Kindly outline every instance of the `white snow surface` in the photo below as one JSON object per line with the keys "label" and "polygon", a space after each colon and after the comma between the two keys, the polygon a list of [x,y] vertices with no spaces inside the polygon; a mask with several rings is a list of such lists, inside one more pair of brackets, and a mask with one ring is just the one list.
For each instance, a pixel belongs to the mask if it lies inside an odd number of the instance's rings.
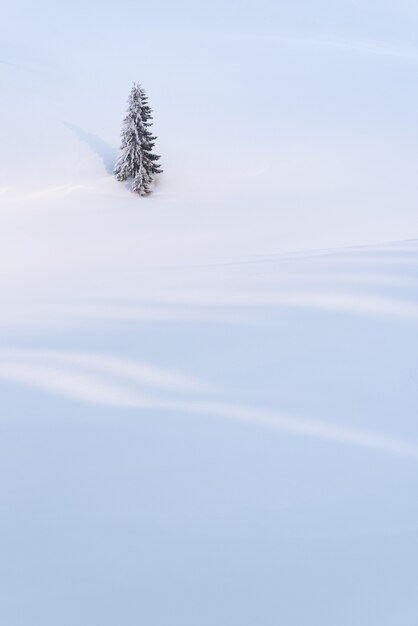
{"label": "white snow surface", "polygon": [[[128,23],[112,5],[65,3],[59,16],[46,1],[34,9],[19,1],[0,28],[0,138],[0,623],[9,626],[232,626],[372,626],[412,626],[418,618],[418,380],[418,225],[416,171],[418,151],[416,111],[418,52],[400,40],[396,28],[418,20],[414,12],[383,13],[393,29],[367,36],[367,16],[360,32],[344,33],[336,15],[321,32],[313,32],[314,16],[301,26],[291,11],[264,1],[264,23],[245,1],[239,23],[215,1],[212,13],[181,1],[185,24],[149,13],[141,38],[134,28],[140,5],[120,4],[134,13]],[[141,80],[152,106],[163,172],[149,198],[137,198],[111,176],[130,84]]]}

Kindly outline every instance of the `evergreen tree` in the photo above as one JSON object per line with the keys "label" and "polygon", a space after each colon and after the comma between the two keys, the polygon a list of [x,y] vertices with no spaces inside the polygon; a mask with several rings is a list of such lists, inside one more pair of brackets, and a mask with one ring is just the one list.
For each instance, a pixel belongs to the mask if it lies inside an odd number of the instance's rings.
{"label": "evergreen tree", "polygon": [[115,165],[114,173],[117,180],[124,181],[131,177],[134,179],[131,187],[132,191],[141,195],[148,195],[151,191],[150,186],[153,180],[153,175],[162,172],[158,163],[160,156],[153,153],[156,137],[151,134],[149,128],[152,124],[152,111],[148,104],[148,99],[143,88],[138,84],[134,83],[128,101],[128,111],[123,123],[121,136],[122,140],[120,152]]}

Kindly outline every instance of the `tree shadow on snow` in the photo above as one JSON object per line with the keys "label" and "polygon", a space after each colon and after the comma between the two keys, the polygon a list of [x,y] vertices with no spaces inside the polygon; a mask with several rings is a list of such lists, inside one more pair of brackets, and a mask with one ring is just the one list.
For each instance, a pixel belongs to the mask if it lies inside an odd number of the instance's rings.
{"label": "tree shadow on snow", "polygon": [[63,124],[70,130],[76,134],[79,139],[87,144],[90,148],[102,161],[105,167],[107,173],[113,175],[114,166],[117,154],[116,149],[97,135],[86,131],[76,125],[63,121]]}

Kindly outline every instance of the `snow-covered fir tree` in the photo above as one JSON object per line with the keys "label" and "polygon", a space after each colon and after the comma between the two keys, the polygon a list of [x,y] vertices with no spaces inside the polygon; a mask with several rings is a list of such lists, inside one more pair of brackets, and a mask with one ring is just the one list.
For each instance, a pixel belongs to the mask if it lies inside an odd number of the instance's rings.
{"label": "snow-covered fir tree", "polygon": [[148,99],[141,85],[134,83],[128,101],[128,111],[123,123],[121,136],[122,140],[120,152],[115,165],[114,173],[117,180],[124,181],[131,177],[134,179],[131,187],[132,191],[141,195],[148,195],[151,190],[151,185],[154,175],[162,172],[158,163],[160,156],[153,153],[156,137],[151,134],[149,128],[152,124],[152,111],[148,104]]}

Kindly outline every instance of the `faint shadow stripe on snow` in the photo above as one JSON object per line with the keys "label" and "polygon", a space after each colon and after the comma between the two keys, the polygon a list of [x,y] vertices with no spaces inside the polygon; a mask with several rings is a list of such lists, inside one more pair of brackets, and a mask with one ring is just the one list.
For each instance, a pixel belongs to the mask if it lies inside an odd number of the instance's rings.
{"label": "faint shadow stripe on snow", "polygon": [[318,420],[305,419],[269,411],[227,404],[210,402],[203,402],[197,403],[189,402],[184,404],[170,405],[171,410],[180,410],[205,414],[264,426],[298,436],[317,439],[376,450],[418,460],[418,445],[371,431],[339,426]]}
{"label": "faint shadow stripe on snow", "polygon": [[338,37],[331,38],[309,37],[288,37],[279,35],[275,37],[275,41],[285,44],[290,44],[315,48],[321,48],[338,51],[344,51],[380,57],[386,57],[396,59],[403,61],[418,62],[418,51],[413,48],[405,48],[388,45],[383,42],[372,40],[353,39]]}
{"label": "faint shadow stripe on snow", "polygon": [[0,363],[0,379],[24,385],[60,395],[83,402],[106,406],[129,407],[142,403],[137,393],[133,394],[123,386],[114,384],[109,385],[107,380],[94,375],[82,374],[72,371],[67,371],[51,366],[47,366],[34,363],[14,362]]}
{"label": "faint shadow stripe on snow", "polygon": [[117,303],[111,305],[102,303],[73,305],[70,310],[67,306],[67,312],[72,318],[77,317],[88,321],[95,320],[135,322],[139,321],[154,322],[197,322],[230,323],[249,322],[244,316],[238,317],[236,312],[229,312],[222,309],[215,300],[208,307],[206,303],[202,305],[194,303],[192,294],[192,300],[186,298],[179,302],[170,296],[156,301],[154,297],[151,305],[146,301],[133,304]]}
{"label": "faint shadow stripe on snow", "polygon": [[51,363],[47,365],[31,360],[12,359],[0,361],[0,379],[40,389],[44,391],[61,395],[82,402],[111,408],[148,410],[170,412],[180,412],[196,415],[203,415],[247,423],[269,428],[296,436],[365,448],[418,460],[418,445],[369,431],[334,425],[323,421],[306,419],[274,412],[214,401],[179,400],[178,398],[164,399],[147,395],[141,395],[136,388],[132,389],[123,384],[110,381],[99,372],[94,374],[76,371]]}
{"label": "faint shadow stripe on snow", "polygon": [[[263,307],[306,309],[367,316],[418,320],[418,303],[411,300],[375,295],[369,295],[359,292],[350,292],[321,289],[284,289],[280,287],[269,291],[256,290],[249,292],[230,291],[226,292],[204,291],[177,292],[175,296],[169,293],[160,295],[158,299],[154,298],[153,307],[142,303],[134,304],[116,303],[110,306],[98,303],[68,307],[65,313],[73,322],[78,319],[87,323],[108,321],[113,323],[122,322],[183,322],[187,321],[216,323],[253,324],[259,319],[254,316],[254,311]],[[334,281],[338,281],[338,276],[333,276]],[[416,284],[410,283],[414,289]]]}
{"label": "faint shadow stripe on snow", "polygon": [[144,386],[174,392],[200,393],[214,391],[211,386],[199,380],[165,369],[159,368],[134,360],[97,353],[81,352],[62,350],[35,350],[13,349],[0,349],[0,363],[12,365],[18,363],[29,365],[46,365],[57,370],[67,370],[74,367],[77,374],[81,371],[86,370],[87,374],[92,370],[97,376],[97,373],[110,375],[114,379],[122,379],[125,383],[132,381]]}
{"label": "faint shadow stripe on snow", "polygon": [[[414,318],[418,320],[418,304],[413,301],[382,296],[367,295],[360,293],[339,292],[322,290],[283,290],[278,289],[269,291],[235,292],[231,291],[227,293],[205,292],[176,293],[177,301],[172,300],[170,295],[160,297],[161,311],[164,311],[163,305],[201,308],[203,313],[207,306],[210,314],[223,307],[246,307],[250,309],[267,306],[309,309],[356,314],[404,318]],[[114,319],[123,319],[140,320],[144,319],[142,310],[122,305],[114,305],[111,311]],[[148,317],[156,321],[183,319],[192,318],[195,314],[199,319],[207,319],[202,313],[200,318],[198,313],[185,308],[186,313],[176,316],[167,311],[162,316]],[[107,316],[108,312],[103,310],[102,315]],[[217,318],[209,317],[210,321]],[[99,307],[95,312],[99,314]]]}
{"label": "faint shadow stripe on snow", "polygon": [[418,306],[415,302],[380,296],[370,296],[362,294],[337,292],[302,291],[279,294],[274,300],[277,305],[334,311],[377,316],[398,317],[413,318],[418,319]]}

